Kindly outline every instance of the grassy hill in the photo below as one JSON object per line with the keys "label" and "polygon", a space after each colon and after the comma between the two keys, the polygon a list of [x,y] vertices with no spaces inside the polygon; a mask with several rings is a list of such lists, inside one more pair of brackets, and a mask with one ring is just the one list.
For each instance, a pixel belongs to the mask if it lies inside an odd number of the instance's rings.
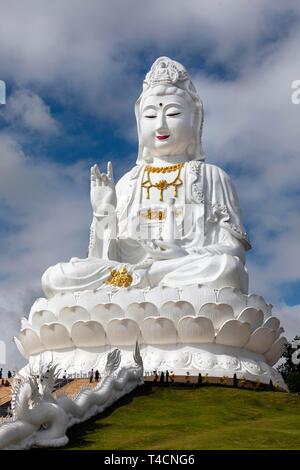
{"label": "grassy hill", "polygon": [[100,416],[80,425],[75,426],[68,431],[70,442],[64,449],[106,449],[119,450],[154,449],[177,450],[190,449],[300,449],[300,396],[285,393],[247,390],[218,387],[188,388],[169,388],[144,385],[124,398]]}

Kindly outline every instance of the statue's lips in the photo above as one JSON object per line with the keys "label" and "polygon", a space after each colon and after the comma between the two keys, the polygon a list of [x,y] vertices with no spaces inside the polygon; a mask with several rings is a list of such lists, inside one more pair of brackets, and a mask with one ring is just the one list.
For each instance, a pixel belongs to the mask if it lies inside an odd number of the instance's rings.
{"label": "statue's lips", "polygon": [[169,135],[158,135],[155,137],[159,140],[165,140],[169,138],[171,136]]}

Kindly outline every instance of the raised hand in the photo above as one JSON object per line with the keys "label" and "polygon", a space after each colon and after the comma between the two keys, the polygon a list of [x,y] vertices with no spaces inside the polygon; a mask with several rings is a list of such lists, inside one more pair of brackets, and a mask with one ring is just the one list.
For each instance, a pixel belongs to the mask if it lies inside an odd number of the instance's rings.
{"label": "raised hand", "polygon": [[103,215],[106,213],[110,213],[116,206],[117,199],[116,196],[115,184],[113,178],[113,173],[111,161],[107,163],[107,173],[101,173],[97,164],[91,167],[91,185],[90,189],[91,197],[91,203],[93,210],[95,214]]}

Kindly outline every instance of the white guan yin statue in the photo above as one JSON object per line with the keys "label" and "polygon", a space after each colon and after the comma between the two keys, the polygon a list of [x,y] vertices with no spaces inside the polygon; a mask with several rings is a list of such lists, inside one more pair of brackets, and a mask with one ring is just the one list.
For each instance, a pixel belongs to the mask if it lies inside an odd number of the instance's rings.
{"label": "white guan yin statue", "polygon": [[250,380],[277,383],[279,387],[286,388],[282,378],[272,367],[282,355],[286,339],[280,336],[283,330],[262,297],[248,292],[248,274],[245,265],[245,252],[251,247],[243,226],[237,195],[228,175],[218,167],[205,162],[201,142],[203,122],[203,106],[189,75],[182,65],[166,57],[161,57],[155,61],[145,78],[142,92],[135,105],[139,143],[137,164],[115,184],[110,161],[106,173],[101,173],[96,164],[91,169],[91,201],[93,212],[88,259],[75,258],[48,268],[41,279],[46,298],[37,299],[31,310],[28,321],[24,319],[16,344],[34,369],[42,361],[57,360],[63,368],[75,373],[92,368],[104,369],[106,354],[114,347],[121,348],[124,361],[138,338],[145,370],[171,370],[178,374],[206,374],[219,377],[236,375]]}

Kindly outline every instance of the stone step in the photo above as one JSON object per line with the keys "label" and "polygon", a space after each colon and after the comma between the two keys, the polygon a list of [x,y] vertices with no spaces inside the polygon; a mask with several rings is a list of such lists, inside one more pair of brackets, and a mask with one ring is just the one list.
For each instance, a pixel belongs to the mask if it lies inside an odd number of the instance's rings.
{"label": "stone step", "polygon": [[[4,405],[5,404],[10,402],[11,398],[11,386],[5,386],[1,385],[0,388],[0,406]],[[10,380],[9,381],[10,383]]]}
{"label": "stone step", "polygon": [[79,378],[77,379],[73,379],[69,382],[54,392],[53,393],[53,394],[55,398],[61,395],[66,395],[70,397],[71,398],[75,397],[82,387],[90,387],[92,390],[97,384],[98,383],[94,381],[90,384],[90,380],[86,378]]}

